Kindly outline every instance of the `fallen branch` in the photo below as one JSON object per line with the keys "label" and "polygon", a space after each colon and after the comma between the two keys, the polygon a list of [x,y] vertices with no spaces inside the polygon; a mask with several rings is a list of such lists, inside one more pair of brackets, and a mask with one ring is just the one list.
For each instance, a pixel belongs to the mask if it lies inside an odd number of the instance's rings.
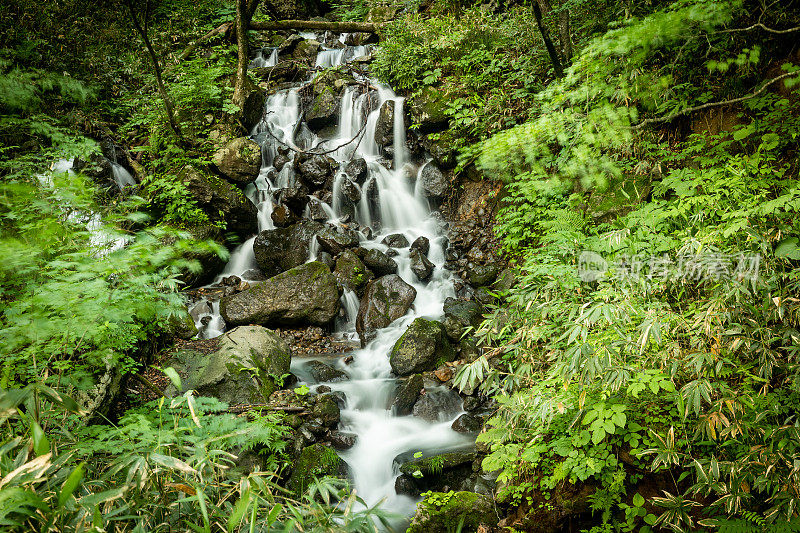
{"label": "fallen branch", "polygon": [[[186,59],[202,44],[216,36],[225,34],[232,26],[234,22],[226,22],[202,36],[187,46],[176,59],[176,63],[177,63]],[[165,74],[172,69],[174,65],[167,68],[164,72]]]}
{"label": "fallen branch", "polygon": [[761,29],[767,32],[780,35],[781,34],[786,34],[798,31],[800,31],[800,26],[795,27],[782,30],[778,30],[770,28],[759,22],[748,27],[744,28],[737,28],[725,30],[720,31],[715,33],[727,33],[749,31],[755,29]]}
{"label": "fallen branch", "polygon": [[282,21],[276,21],[253,23],[250,24],[249,29],[259,31],[299,29],[320,30],[326,30],[336,32],[378,33],[382,26],[381,24],[356,22],[335,22],[321,21],[299,20],[284,20]]}
{"label": "fallen branch", "polygon": [[800,74],[797,72],[789,72],[771,79],[764,84],[761,88],[754,92],[742,97],[721,101],[708,103],[687,108],[664,117],[660,117],[647,119],[631,127],[634,131],[646,125],[661,122],[669,122],[680,116],[710,108],[735,104],[755,97],[764,92],[770,86],[787,77]]}

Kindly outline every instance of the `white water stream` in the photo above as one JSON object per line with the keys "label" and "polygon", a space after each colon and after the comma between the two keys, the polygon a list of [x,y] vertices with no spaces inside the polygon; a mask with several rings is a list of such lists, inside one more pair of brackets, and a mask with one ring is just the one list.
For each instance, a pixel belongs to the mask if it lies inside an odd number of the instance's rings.
{"label": "white water stream", "polygon": [[[280,91],[268,97],[264,120],[251,132],[262,144],[262,168],[259,178],[247,191],[248,197],[259,207],[259,231],[273,227],[270,216],[275,192],[294,183],[293,164],[287,163],[278,173],[273,165],[280,145],[294,148],[314,146],[323,151],[337,149],[329,154],[343,167],[353,158],[362,157],[367,161],[367,176],[361,188],[363,193],[371,186],[377,187],[377,206],[370,204],[370,194],[362,194],[361,200],[350,211],[351,218],[363,226],[380,227],[369,240],[362,240],[361,246],[385,251],[389,248],[380,241],[389,234],[401,233],[411,242],[422,236],[430,240],[429,260],[436,266],[430,278],[422,283],[412,272],[408,247],[397,250],[398,275],[417,290],[417,295],[412,308],[405,316],[377,332],[377,337],[363,348],[354,351],[352,364],[337,363],[349,376],[349,381],[325,384],[346,396],[339,430],[356,434],[356,445],[339,455],[347,462],[356,492],[371,506],[383,500],[382,509],[405,516],[412,514],[417,499],[395,493],[394,482],[399,473],[396,457],[420,452],[431,454],[469,446],[473,440],[452,430],[450,423],[461,414],[457,409],[440,413],[440,421],[432,423],[413,416],[396,417],[391,407],[397,384],[391,373],[389,357],[392,346],[416,317],[441,318],[445,298],[454,295],[451,273],[445,269],[445,237],[440,223],[431,213],[426,199],[414,187],[413,178],[420,170],[409,164],[403,115],[403,100],[376,80],[367,81],[379,90],[368,93],[361,87],[351,86],[343,90],[338,128],[334,139],[320,139],[301,123],[300,99],[297,88]],[[391,170],[381,164],[380,148],[375,141],[375,129],[381,104],[392,100],[394,107],[394,160]],[[246,272],[256,267],[252,237],[235,250],[217,282],[225,276],[234,275],[247,279]],[[218,303],[200,302],[206,313],[194,313],[203,338],[220,335],[226,329],[218,312]],[[337,321],[337,333],[347,338],[355,338],[355,319],[359,305],[358,296],[347,290],[340,299],[347,318]],[[366,53],[365,46],[320,51],[316,61],[318,68],[334,67]],[[349,201],[344,199],[341,185],[345,175],[340,170],[334,181],[331,205],[321,202],[331,224],[339,224]],[[317,257],[316,239],[313,238],[309,260]]]}

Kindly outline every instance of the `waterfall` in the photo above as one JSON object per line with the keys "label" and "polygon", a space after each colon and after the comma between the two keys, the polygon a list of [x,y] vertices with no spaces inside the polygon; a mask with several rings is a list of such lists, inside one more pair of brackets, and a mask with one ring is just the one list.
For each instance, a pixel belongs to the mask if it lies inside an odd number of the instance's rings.
{"label": "waterfall", "polygon": [[[291,160],[295,148],[313,146],[328,153],[339,165],[332,184],[330,205],[315,197],[331,224],[340,225],[346,214],[351,216],[360,226],[373,228],[372,238],[361,240],[361,247],[387,252],[388,247],[381,242],[388,234],[401,233],[411,242],[425,236],[430,242],[429,258],[435,269],[427,281],[420,281],[411,270],[410,248],[399,248],[394,258],[401,278],[417,290],[412,310],[379,332],[365,347],[352,351],[352,364],[336,363],[351,378],[347,381],[325,384],[344,395],[340,430],[356,434],[355,446],[339,454],[348,465],[357,494],[370,506],[383,501],[384,510],[408,516],[413,510],[418,499],[396,494],[394,487],[401,459],[417,452],[438,453],[470,446],[471,439],[452,430],[451,424],[460,414],[460,405],[441,412],[439,421],[433,423],[413,416],[396,417],[391,407],[397,384],[391,372],[388,356],[393,346],[412,321],[419,317],[441,319],[445,299],[454,295],[452,274],[444,268],[446,239],[440,223],[431,212],[427,201],[409,178],[421,171],[409,162],[404,121],[404,99],[374,79],[364,79],[365,86],[349,86],[342,91],[339,120],[333,138],[320,139],[302,123],[298,88],[280,90],[268,97],[263,119],[251,132],[262,148],[262,168],[259,177],[245,192],[259,210],[259,231],[272,227],[271,214],[275,193],[294,183],[293,163],[286,163],[278,173],[274,165],[279,153]],[[394,114],[393,133],[393,166],[386,169],[375,134],[382,104],[392,102]],[[356,293],[348,289],[340,296],[343,315],[336,323],[336,335],[345,339],[356,339],[355,322],[360,303]],[[210,338],[223,332],[225,326],[218,312],[218,302],[203,302],[194,309],[195,320],[202,326],[201,338]],[[354,206],[344,193],[348,177],[342,170],[354,158],[364,158],[368,169],[361,188],[361,199]],[[252,237],[235,250],[221,276],[241,275],[255,265]],[[366,47],[348,47],[320,50],[315,63],[319,68],[335,67],[366,52]],[[309,244],[309,262],[319,257],[319,241],[313,235]],[[306,216],[310,216],[312,208],[306,207]]]}

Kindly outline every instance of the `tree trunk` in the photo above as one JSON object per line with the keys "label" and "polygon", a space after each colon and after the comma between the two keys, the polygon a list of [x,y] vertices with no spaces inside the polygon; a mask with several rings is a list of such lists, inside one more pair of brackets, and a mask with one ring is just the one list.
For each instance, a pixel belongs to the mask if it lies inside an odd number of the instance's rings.
{"label": "tree trunk", "polygon": [[[540,0],[533,0],[532,6],[537,23],[557,78],[564,77],[563,68],[556,49],[550,37],[549,32],[542,19],[542,10],[540,4]],[[545,8],[549,10],[549,4],[544,0]]]}
{"label": "tree trunk", "polygon": [[559,12],[559,31],[564,61],[568,63],[571,61],[573,54],[573,46],[571,36],[571,29],[570,12],[566,7],[562,5]]}
{"label": "tree trunk", "polygon": [[175,116],[174,106],[163,82],[160,63],[148,37],[147,24],[147,14],[149,11],[149,0],[146,5],[142,23],[139,22],[131,0],[125,0],[125,3],[128,8],[134,28],[144,43],[153,64],[158,90],[163,102],[170,126],[180,141],[183,142],[183,136]]}
{"label": "tree trunk", "polygon": [[347,32],[378,33],[382,26],[381,24],[356,22],[339,22],[296,20],[282,20],[251,24],[250,29],[263,31],[274,30],[302,29],[321,30],[326,30],[336,32]]}

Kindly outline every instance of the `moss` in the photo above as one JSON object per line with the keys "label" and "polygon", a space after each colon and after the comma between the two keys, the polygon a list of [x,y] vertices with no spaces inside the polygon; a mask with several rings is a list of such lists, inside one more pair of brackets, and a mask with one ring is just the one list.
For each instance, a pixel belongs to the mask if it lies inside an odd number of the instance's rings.
{"label": "moss", "polygon": [[430,492],[425,494],[425,499],[418,505],[417,512],[406,533],[442,533],[459,530],[464,531],[477,531],[481,524],[493,525],[497,523],[497,518],[492,500],[488,497],[475,493],[463,491],[446,493],[438,492]]}
{"label": "moss", "polygon": [[298,495],[303,494],[314,479],[329,476],[337,477],[343,474],[344,464],[333,449],[318,443],[302,449],[295,463],[292,473],[287,483],[287,488]]}

